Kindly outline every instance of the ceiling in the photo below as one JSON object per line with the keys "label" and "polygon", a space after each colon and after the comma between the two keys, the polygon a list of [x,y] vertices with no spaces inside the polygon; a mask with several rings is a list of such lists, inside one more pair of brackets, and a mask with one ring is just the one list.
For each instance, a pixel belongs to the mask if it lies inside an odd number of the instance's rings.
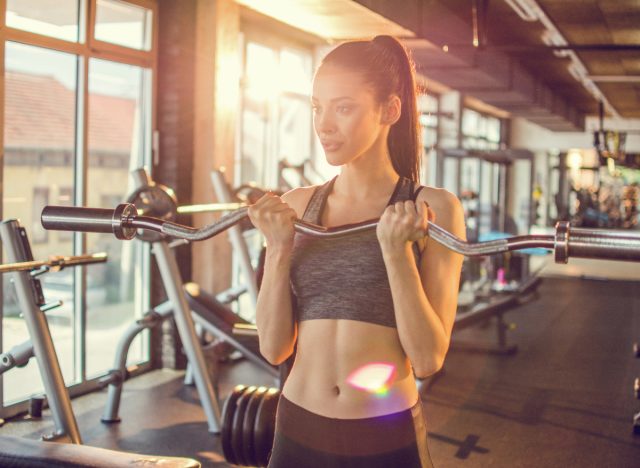
{"label": "ceiling", "polygon": [[[621,118],[640,118],[640,0],[406,0],[401,3],[379,0],[356,0],[361,4],[415,32],[415,38],[408,40],[421,73],[492,105],[556,131],[583,130],[586,115],[598,115],[601,100],[606,114]],[[474,46],[474,5],[476,9],[478,47]],[[524,19],[510,5],[521,6]]]}
{"label": "ceiling", "polygon": [[[600,101],[607,115],[617,118],[640,118],[640,0],[273,0],[266,2],[255,0],[235,0],[240,3],[293,26],[329,40],[338,40],[368,37],[378,34],[392,34],[401,38],[411,50],[418,72],[432,82],[439,83],[515,116],[520,116],[553,131],[575,131],[584,129],[586,115],[598,115]],[[474,46],[474,16],[477,20],[478,46]]]}

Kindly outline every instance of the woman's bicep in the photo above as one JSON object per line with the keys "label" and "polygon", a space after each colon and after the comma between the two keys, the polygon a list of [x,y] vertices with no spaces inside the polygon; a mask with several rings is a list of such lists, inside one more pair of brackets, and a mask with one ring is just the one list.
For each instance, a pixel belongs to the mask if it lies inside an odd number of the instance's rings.
{"label": "woman's bicep", "polygon": [[[429,237],[421,257],[420,266],[420,276],[425,293],[430,303],[440,318],[447,336],[450,336],[455,319],[461,270],[464,257],[460,254],[453,252]],[[436,215],[435,223],[461,239],[466,239],[466,231],[463,210],[458,198],[449,192],[443,191],[438,191],[438,196],[433,198],[429,202]]]}

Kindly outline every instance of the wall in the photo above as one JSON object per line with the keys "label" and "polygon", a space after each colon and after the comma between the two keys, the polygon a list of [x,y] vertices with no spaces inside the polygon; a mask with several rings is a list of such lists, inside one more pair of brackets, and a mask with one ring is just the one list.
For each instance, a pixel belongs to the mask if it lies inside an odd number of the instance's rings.
{"label": "wall", "polygon": [[[521,118],[512,118],[511,129],[511,136],[510,147],[528,149],[532,151],[542,151],[555,150],[562,151],[574,148],[593,148],[593,130],[599,128],[598,118],[588,117],[586,124],[587,132],[553,132]],[[627,119],[623,121],[616,121],[605,119],[604,125],[605,129],[618,130],[626,129],[633,130],[639,133],[627,135],[627,152],[640,152],[640,119]]]}

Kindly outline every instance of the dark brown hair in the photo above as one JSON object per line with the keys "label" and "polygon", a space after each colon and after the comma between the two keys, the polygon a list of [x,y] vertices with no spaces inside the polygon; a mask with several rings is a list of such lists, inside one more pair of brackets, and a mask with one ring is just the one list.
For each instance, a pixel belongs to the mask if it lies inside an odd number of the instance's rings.
{"label": "dark brown hair", "polygon": [[395,93],[401,100],[401,115],[397,122],[391,126],[387,142],[392,164],[398,174],[417,182],[419,177],[421,149],[416,97],[416,88],[413,63],[405,47],[396,39],[387,35],[380,35],[369,41],[352,41],[341,44],[326,55],[320,66],[327,64],[335,65],[361,73],[365,82],[371,86],[380,104]]}

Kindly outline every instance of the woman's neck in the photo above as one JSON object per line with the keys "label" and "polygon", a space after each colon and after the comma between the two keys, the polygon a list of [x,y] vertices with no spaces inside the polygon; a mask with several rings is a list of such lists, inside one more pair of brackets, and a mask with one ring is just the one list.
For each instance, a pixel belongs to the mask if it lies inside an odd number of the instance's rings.
{"label": "woman's neck", "polygon": [[379,197],[388,197],[398,181],[398,175],[393,167],[385,143],[385,149],[373,148],[369,151],[348,164],[342,166],[341,172],[336,181],[333,189],[337,194],[345,196],[356,201],[360,199],[367,199]]}

